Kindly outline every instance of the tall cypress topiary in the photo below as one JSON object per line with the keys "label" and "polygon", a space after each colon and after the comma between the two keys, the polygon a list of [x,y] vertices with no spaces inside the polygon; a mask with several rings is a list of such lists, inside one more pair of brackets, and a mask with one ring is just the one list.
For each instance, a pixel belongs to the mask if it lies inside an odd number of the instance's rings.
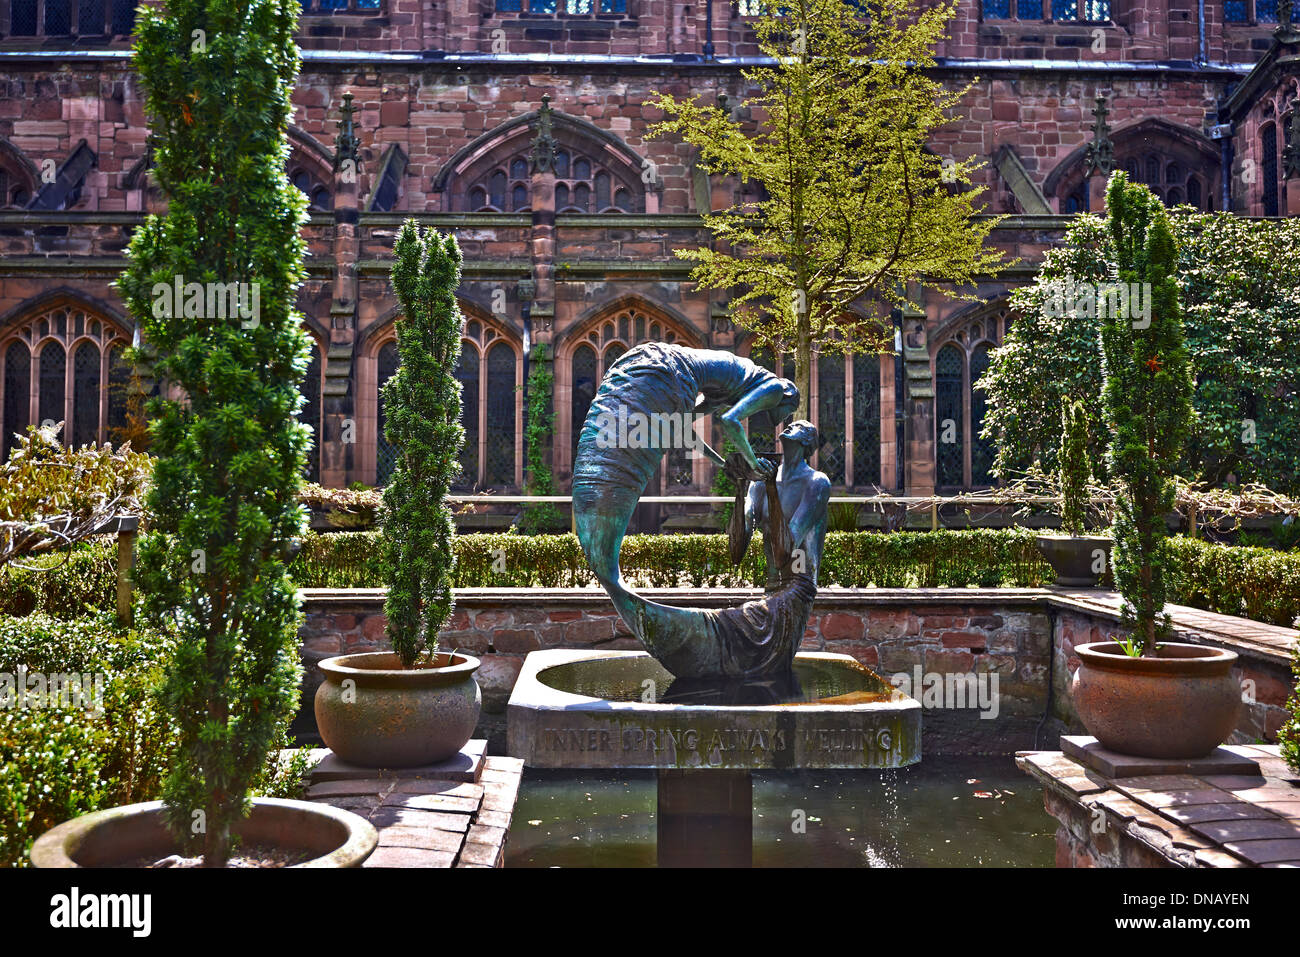
{"label": "tall cypress topiary", "polygon": [[1090,476],[1087,447],[1088,439],[1087,415],[1082,402],[1065,400],[1062,404],[1062,438],[1059,456],[1059,472],[1062,500],[1062,528],[1070,536],[1082,536],[1085,531],[1085,515],[1088,502],[1087,487]]}
{"label": "tall cypress topiary", "polygon": [[438,634],[452,612],[453,520],[445,498],[460,468],[458,457],[465,440],[461,422],[461,386],[454,374],[460,357],[463,320],[454,293],[459,284],[462,256],[455,238],[429,230],[422,234],[412,219],[404,223],[395,245],[391,281],[402,309],[402,318],[396,325],[399,368],[383,388],[386,440],[398,450],[396,469],[384,491],[381,518],[385,561],[389,586],[386,607],[389,638],[404,667],[411,668],[422,654],[433,654]]}
{"label": "tall cypress topiary", "polygon": [[1125,173],[1117,172],[1108,186],[1108,225],[1114,241],[1119,283],[1150,283],[1150,320],[1110,315],[1101,324],[1104,414],[1112,432],[1107,461],[1121,485],[1114,525],[1113,565],[1116,583],[1124,599],[1123,625],[1131,630],[1143,654],[1154,654],[1157,641],[1168,633],[1169,619],[1163,612],[1167,591],[1167,529],[1164,516],[1175,507],[1174,468],[1193,421],[1191,368],[1185,346],[1175,269],[1177,252],[1163,205],[1145,186],[1129,183]]}
{"label": "tall cypress topiary", "polygon": [[163,789],[169,824],[188,850],[202,850],[205,866],[224,866],[230,853],[230,826],[249,810],[249,786],[282,735],[299,698],[298,598],[286,569],[291,541],[304,530],[305,514],[297,500],[310,434],[295,418],[308,359],[308,340],[293,304],[303,271],[305,199],[285,176],[292,88],[299,66],[296,0],[169,0],[161,6],[140,6],[134,60],[143,87],[157,182],[169,201],[165,216],[150,216],[133,237],[119,287],[155,356],[154,371],[166,388],[151,404],[155,483],[147,505],[152,530],[141,542],[135,576],[147,622],[166,633],[174,646],[160,697],[179,728],[179,745]]}

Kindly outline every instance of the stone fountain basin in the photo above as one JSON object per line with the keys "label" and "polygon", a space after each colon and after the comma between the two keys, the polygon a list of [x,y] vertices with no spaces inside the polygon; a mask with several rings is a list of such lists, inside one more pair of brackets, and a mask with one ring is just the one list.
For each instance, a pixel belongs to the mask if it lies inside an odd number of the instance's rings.
{"label": "stone fountain basin", "polygon": [[770,682],[716,684],[678,681],[647,653],[556,649],[531,652],[527,657],[508,704],[508,745],[510,754],[538,768],[609,768],[759,770],[898,768],[920,761],[921,705],[846,654],[802,653],[795,657],[796,688]]}

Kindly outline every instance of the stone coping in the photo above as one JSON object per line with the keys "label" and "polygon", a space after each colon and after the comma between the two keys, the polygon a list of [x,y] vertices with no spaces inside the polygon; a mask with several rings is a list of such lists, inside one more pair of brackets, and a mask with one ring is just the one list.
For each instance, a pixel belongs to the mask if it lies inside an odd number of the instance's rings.
{"label": "stone coping", "polygon": [[1105,828],[1087,828],[1093,835],[1115,832],[1149,850],[1174,867],[1300,867],[1300,776],[1288,769],[1276,745],[1227,745],[1222,749],[1256,761],[1261,772],[1254,775],[1217,774],[1210,769],[1197,772],[1112,778],[1085,766],[1061,751],[1029,751],[1016,753],[1017,767],[1045,785],[1050,810],[1053,796],[1096,822],[1105,821]]}
{"label": "stone coping", "polygon": [[[849,588],[830,586],[818,590],[816,608],[825,609],[869,603],[880,606],[908,606],[958,602],[970,605],[1013,605],[1077,611],[1119,622],[1121,599],[1117,592],[1099,589],[1037,588]],[[1177,639],[1226,647],[1246,657],[1287,665],[1298,636],[1296,630],[1179,605],[1166,605]],[[467,588],[454,590],[457,603],[471,608],[508,602],[555,603],[610,608],[610,601],[603,589],[594,586],[581,588]],[[716,604],[721,600],[736,604],[761,596],[761,589],[645,588],[637,591],[658,601],[690,607]],[[315,607],[336,610],[384,601],[385,588],[359,588],[355,589],[300,589],[301,596]]]}
{"label": "stone coping", "polygon": [[467,779],[461,762],[449,762],[452,773],[438,777],[439,767],[399,771],[351,768],[336,761],[326,748],[312,751],[320,772],[311,775],[306,799],[351,811],[368,820],[379,832],[378,846],[362,867],[494,868],[504,866],[504,851],[522,775],[523,762],[514,758],[483,755],[485,740],[471,741],[463,753],[473,766],[472,779]]}

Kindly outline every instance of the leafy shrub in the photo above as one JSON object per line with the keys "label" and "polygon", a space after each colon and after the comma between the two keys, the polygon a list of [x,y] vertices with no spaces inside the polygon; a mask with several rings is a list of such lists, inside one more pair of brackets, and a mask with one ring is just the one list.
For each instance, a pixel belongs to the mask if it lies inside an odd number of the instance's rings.
{"label": "leafy shrub", "polygon": [[32,674],[103,674],[103,714],[73,710],[0,708],[0,866],[24,866],[32,841],[43,831],[74,816],[102,808],[157,798],[175,736],[169,721],[150,695],[161,674],[162,645],[157,636],[122,628],[108,615],[63,622],[39,612],[23,618],[0,617],[0,674],[14,676],[22,665]]}
{"label": "leafy shrub", "polygon": [[[827,536],[820,581],[826,585],[895,587],[1036,586],[1052,580],[1052,573],[1037,551],[1033,532],[1023,529],[979,529],[920,533],[830,532]],[[476,534],[456,537],[454,587],[582,587],[596,584],[573,534],[546,536]],[[620,562],[625,577],[638,585],[656,587],[755,587],[765,582],[766,570],[760,535],[756,536],[739,568],[730,566],[726,536],[716,535],[633,535],[625,538]],[[376,532],[309,534],[290,571],[302,587],[379,587],[384,582]]]}
{"label": "leafy shrub", "polygon": [[1300,554],[1263,548],[1222,545],[1179,536],[1168,539],[1166,545],[1170,559],[1170,601],[1224,614],[1239,616],[1286,627],[1300,614]]}
{"label": "leafy shrub", "polygon": [[65,546],[86,538],[119,513],[138,513],[141,497],[149,481],[152,464],[147,455],[131,451],[129,444],[115,450],[107,444],[99,448],[91,443],[79,449],[64,446],[58,438],[63,422],[43,427],[30,426],[11,450],[8,460],[0,463],[0,568],[13,559]]}
{"label": "leafy shrub", "polygon": [[[1293,648],[1292,663],[1293,678],[1296,682],[1287,706],[1291,716],[1280,730],[1279,739],[1282,754],[1290,768],[1300,773],[1300,641]],[[1293,627],[1300,629],[1300,617],[1293,622]]]}
{"label": "leafy shrub", "polygon": [[[0,616],[0,675],[16,676],[21,665],[30,675],[73,674],[103,675],[102,713],[64,710],[0,706],[0,866],[26,866],[31,843],[44,831],[77,815],[116,806],[157,799],[178,737],[172,720],[159,705],[154,693],[161,682],[171,648],[159,634],[122,627],[110,613],[67,621],[39,612],[20,618]],[[265,764],[253,777],[252,793],[275,797],[301,797],[311,750],[302,749],[279,756],[289,742],[281,731]]]}
{"label": "leafy shrub", "polygon": [[0,568],[0,615],[22,616],[37,612],[59,619],[71,619],[99,610],[114,609],[116,597],[116,542],[114,538],[98,537],[70,547],[27,558]]}

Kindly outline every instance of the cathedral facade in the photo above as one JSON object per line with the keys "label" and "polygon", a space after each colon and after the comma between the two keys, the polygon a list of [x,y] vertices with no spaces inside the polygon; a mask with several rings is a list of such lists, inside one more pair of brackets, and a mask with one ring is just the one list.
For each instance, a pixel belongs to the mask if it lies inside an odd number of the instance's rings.
{"label": "cathedral facade", "polygon": [[[308,275],[298,303],[315,344],[302,416],[317,432],[312,474],[326,485],[383,484],[393,465],[378,394],[397,364],[393,324],[401,319],[387,279],[395,231],[408,216],[456,235],[466,258],[459,296],[466,322],[460,367],[467,438],[459,491],[520,492],[524,479],[524,385],[539,344],[553,373],[554,433],[547,457],[559,491],[567,490],[577,432],[601,376],[619,354],[641,342],[659,340],[731,351],[773,364],[729,318],[725,294],[696,288],[674,250],[711,243],[699,215],[743,199],[749,186],[704,174],[687,144],[645,135],[662,114],[644,104],[656,92],[700,96],[746,123],[744,66],[755,62],[755,0],[308,0],[301,19],[302,72],[296,91],[288,176],[310,199]],[[1168,204],[1272,218],[1300,212],[1300,32],[1274,0],[963,0],[935,70],[953,88],[969,88],[962,110],[931,144],[941,156],[980,158],[988,213],[1005,215],[990,239],[1020,263],[980,282],[978,304],[928,292],[918,312],[897,316],[894,354],[815,357],[810,408],[824,438],[816,463],[841,491],[928,493],[988,486],[991,449],[979,436],[985,405],[975,383],[1012,320],[1005,301],[1079,212],[1100,209],[1103,180],[1088,159],[1097,156],[1148,185]],[[65,420],[68,442],[104,441],[124,419],[125,348],[136,329],[113,288],[131,232],[161,201],[152,180],[141,91],[130,65],[131,0],[0,0],[0,402],[5,448],[26,424]],[[684,450],[670,454],[650,492],[700,494],[713,480],[709,462]]]}

